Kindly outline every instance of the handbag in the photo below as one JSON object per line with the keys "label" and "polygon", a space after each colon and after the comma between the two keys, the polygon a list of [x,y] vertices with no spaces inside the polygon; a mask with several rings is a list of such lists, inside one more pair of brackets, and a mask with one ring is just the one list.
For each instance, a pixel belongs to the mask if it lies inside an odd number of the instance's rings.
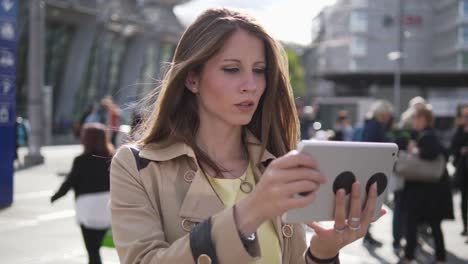
{"label": "handbag", "polygon": [[446,161],[443,155],[438,155],[436,159],[432,160],[426,160],[422,159],[417,155],[408,153],[404,151],[400,151],[397,162],[395,167],[395,171],[396,175],[401,177],[407,180],[423,182],[435,182],[439,181],[442,177],[446,166]]}
{"label": "handbag", "polygon": [[111,248],[115,248],[115,245],[113,239],[112,230],[110,229],[108,229],[101,243],[102,246],[105,247]]}
{"label": "handbag", "polygon": [[111,221],[109,203],[109,197],[110,195],[108,191],[105,192],[93,193],[79,195],[76,199],[75,205],[76,217],[78,222],[88,228],[97,229],[108,229],[111,225]]}

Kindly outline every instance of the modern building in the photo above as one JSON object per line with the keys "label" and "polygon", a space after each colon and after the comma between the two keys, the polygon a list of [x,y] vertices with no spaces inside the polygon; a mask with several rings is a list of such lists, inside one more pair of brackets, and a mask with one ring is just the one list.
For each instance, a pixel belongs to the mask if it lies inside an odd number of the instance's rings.
{"label": "modern building", "polygon": [[393,101],[394,74],[400,61],[401,79],[401,103],[400,112],[405,109],[410,98],[418,95],[426,97],[433,106],[440,120],[454,116],[457,106],[468,101],[468,0],[337,0],[336,3],[326,8],[314,19],[312,31],[313,39],[308,56],[309,64],[307,78],[310,87],[314,87],[313,96],[319,97],[332,96],[357,96],[389,99]]}
{"label": "modern building", "polygon": [[[51,103],[54,133],[68,133],[73,123],[89,105],[99,102],[104,95],[111,95],[118,104],[122,106],[139,99],[157,86],[157,79],[161,77],[161,69],[171,58],[178,40],[184,29],[173,12],[174,6],[190,1],[187,0],[44,0],[45,12],[44,46],[42,50],[44,59],[44,85],[51,87]],[[17,78],[17,114],[23,116],[27,116],[28,92],[28,46],[30,41],[29,26],[31,19],[38,19],[29,17],[30,1],[19,1],[19,13],[18,36],[19,40]]]}

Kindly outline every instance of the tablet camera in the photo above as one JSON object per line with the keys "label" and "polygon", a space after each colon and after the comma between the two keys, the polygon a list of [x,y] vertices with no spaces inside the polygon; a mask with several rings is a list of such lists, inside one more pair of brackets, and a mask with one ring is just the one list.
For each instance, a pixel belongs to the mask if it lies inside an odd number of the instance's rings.
{"label": "tablet camera", "polygon": [[372,186],[373,183],[377,182],[377,192],[379,197],[385,190],[388,184],[387,176],[383,173],[377,173],[370,177],[366,185],[366,192],[368,195],[371,186]]}
{"label": "tablet camera", "polygon": [[352,185],[356,182],[356,178],[354,174],[350,171],[346,171],[341,173],[335,178],[335,180],[333,184],[333,192],[336,194],[339,189],[344,189],[346,193],[346,195],[350,194],[352,190]]}

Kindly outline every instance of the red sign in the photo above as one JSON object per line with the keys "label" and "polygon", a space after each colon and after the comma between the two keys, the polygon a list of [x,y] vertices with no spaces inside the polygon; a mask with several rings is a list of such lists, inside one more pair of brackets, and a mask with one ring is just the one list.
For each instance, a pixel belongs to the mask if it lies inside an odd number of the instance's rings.
{"label": "red sign", "polygon": [[414,27],[418,27],[422,25],[423,21],[422,17],[418,15],[407,15],[402,18],[402,24],[405,26]]}

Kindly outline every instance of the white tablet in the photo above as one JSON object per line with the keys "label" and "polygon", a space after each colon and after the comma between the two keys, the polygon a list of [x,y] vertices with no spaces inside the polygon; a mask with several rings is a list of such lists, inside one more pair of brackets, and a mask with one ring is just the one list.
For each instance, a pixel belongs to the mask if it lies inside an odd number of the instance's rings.
{"label": "white tablet", "polygon": [[347,195],[347,210],[349,210],[351,186],[356,181],[361,182],[361,195],[364,207],[367,196],[367,192],[373,183],[377,181],[378,189],[378,198],[374,216],[378,217],[387,192],[388,181],[392,174],[393,169],[397,156],[398,148],[396,144],[390,143],[341,142],[337,141],[322,141],[308,140],[306,141],[301,141],[298,146],[298,151],[306,153],[315,159],[318,165],[318,169],[328,180],[326,184],[320,186],[315,200],[310,204],[304,208],[294,209],[287,212],[282,215],[282,220],[286,223],[293,223],[319,221],[329,221],[334,220],[335,192],[343,187],[346,191]]}

